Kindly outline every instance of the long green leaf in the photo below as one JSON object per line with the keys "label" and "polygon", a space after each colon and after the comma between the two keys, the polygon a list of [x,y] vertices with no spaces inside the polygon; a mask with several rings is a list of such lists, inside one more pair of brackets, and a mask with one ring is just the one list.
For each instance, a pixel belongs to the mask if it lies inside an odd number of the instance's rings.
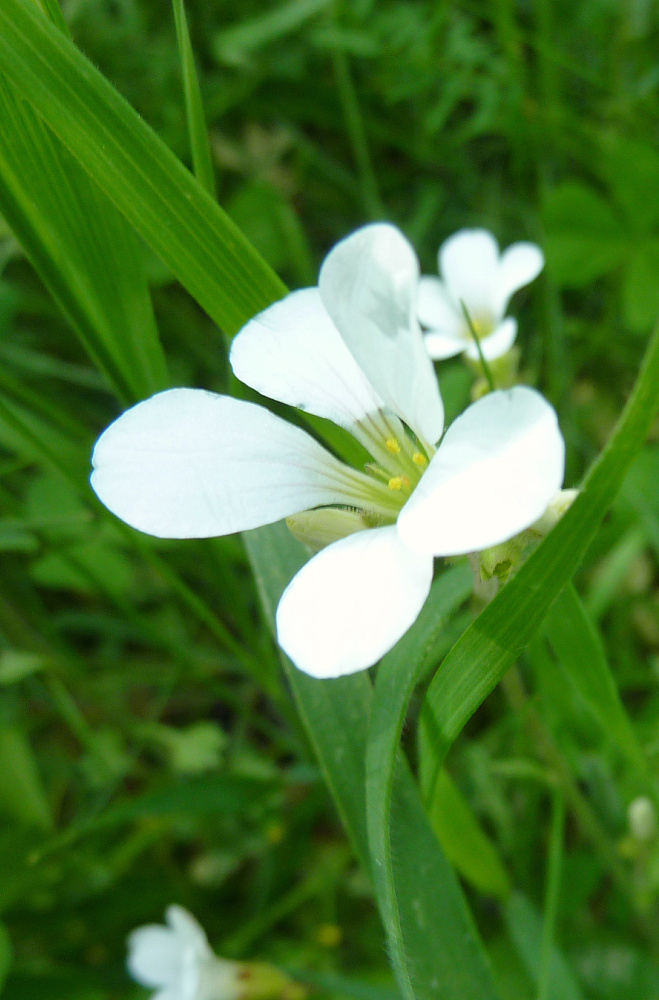
{"label": "long green leaf", "polygon": [[166,364],[156,328],[138,242],[127,223],[61,143],[56,139],[29,105],[19,98],[5,77],[0,76],[0,209],[39,275],[77,333],[92,360],[104,374],[125,404],[157,392],[168,384]]}
{"label": "long green leaf", "polygon": [[6,74],[23,97],[28,100],[79,162],[207,312],[229,335],[237,331],[253,314],[285,294],[286,288],[217,204],[137,114],[74,45],[34,8],[29,0],[2,0],[0,7],[0,71]]}
{"label": "long green leaf", "polygon": [[466,631],[447,656],[429,688],[423,714],[424,738],[430,743],[435,760],[435,776],[440,773],[441,763],[449,747],[466,722],[515,660],[541,623],[552,603],[573,575],[613,500],[634,457],[642,446],[659,405],[659,325],[652,336],[632,395],[608,444],[586,478],[579,496],[560,522],[540,545],[514,578]]}
{"label": "long green leaf", "polygon": [[184,0],[173,0],[173,6],[184,90],[186,114],[189,138],[195,176],[199,182],[213,198],[216,194],[214,173],[200,89],[189,32],[185,8]]}
{"label": "long green leaf", "polygon": [[[437,635],[471,591],[474,577],[468,564],[462,563],[439,576],[415,625],[380,663],[371,711],[366,766],[367,817],[373,879],[388,938],[390,953],[403,995],[410,1000],[435,996],[463,998],[496,996],[476,931],[470,931],[470,918],[452,872],[435,839],[435,835],[416,795],[408,797],[404,808],[394,807],[395,781],[406,791],[403,762],[397,751],[409,700],[427,665],[425,661]],[[455,954],[463,954],[459,964],[455,963]]]}
{"label": "long green leaf", "polygon": [[509,876],[495,847],[480,825],[468,802],[445,769],[441,771],[428,819],[447,857],[461,875],[483,893],[503,898],[507,897],[511,888]]}
{"label": "long green leaf", "polygon": [[[532,980],[536,983],[540,983],[542,962],[542,925],[540,917],[528,899],[520,893],[514,893],[508,901],[504,913],[509,932],[521,959]],[[547,1000],[583,1000],[583,996],[573,971],[558,948],[554,946],[551,951],[549,988],[546,996]]]}
{"label": "long green leaf", "polygon": [[622,703],[613,677],[609,668],[601,640],[573,585],[569,583],[559,595],[548,613],[544,628],[545,635],[554,652],[559,663],[571,682],[593,711],[604,729],[616,742],[634,766],[642,770],[646,770],[646,762],[630,721]]}
{"label": "long green leaf", "polygon": [[[392,780],[390,826],[396,866],[398,920],[405,943],[405,969],[397,963],[399,983],[406,996],[437,1000],[494,1000],[497,995],[485,955],[458,884],[429,825],[416,788],[406,767],[399,765]],[[366,672],[332,681],[318,681],[299,672],[284,657],[287,674],[301,716],[338,809],[362,863],[368,865],[369,849],[364,790],[367,729],[372,701],[372,688]],[[291,538],[285,526],[281,524],[246,533],[244,538],[264,606],[271,622],[283,587],[306,559],[304,549]],[[425,620],[433,619],[433,611],[459,602],[469,590],[462,566],[435,593],[443,599],[429,607]],[[426,632],[418,645],[412,631],[389,656],[420,656],[432,640]],[[385,923],[389,930],[389,918],[383,896],[377,892]],[[441,626],[441,615],[438,623],[432,620],[430,632]],[[397,732],[392,741],[395,755]]]}

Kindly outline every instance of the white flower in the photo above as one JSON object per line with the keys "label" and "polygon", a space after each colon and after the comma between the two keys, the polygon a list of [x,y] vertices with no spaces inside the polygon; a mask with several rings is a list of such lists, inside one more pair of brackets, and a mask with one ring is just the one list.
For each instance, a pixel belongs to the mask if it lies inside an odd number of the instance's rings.
{"label": "white flower", "polygon": [[167,925],[147,925],[136,929],[129,935],[127,967],[132,977],[143,986],[157,989],[151,1000],[237,1000],[240,994],[239,965],[219,958],[213,953],[203,930],[191,914],[180,906],[172,905],[166,911]]}
{"label": "white flower", "polygon": [[467,409],[443,435],[443,408],[435,374],[415,315],[419,265],[411,245],[394,226],[379,224],[360,229],[335,247],[323,263],[318,288],[295,291],[251,320],[234,340],[229,360],[237,377],[266,396],[328,419],[349,430],[374,458],[363,472],[343,464],[306,432],[254,404],[200,390],[176,389],[163,392],[125,412],[99,439],[94,452],[93,488],[108,508],[132,526],[161,537],[205,537],[249,529],[303,512],[303,532],[330,543],[304,566],[285,590],[277,611],[277,640],[299,669],[319,678],[335,677],[367,668],[387,652],[415,621],[431,586],[434,557],[468,553],[502,542],[537,521],[562,484],[565,448],[553,409],[536,391],[522,387],[490,394]]}
{"label": "white flower", "polygon": [[492,360],[506,353],[514,342],[517,331],[516,319],[504,315],[512,294],[535,278],[542,270],[544,259],[541,249],[528,241],[510,245],[500,256],[497,240],[485,229],[465,229],[457,232],[443,243],[438,254],[440,278],[423,276],[419,283],[418,318],[426,329],[425,342],[430,356],[437,361],[464,352],[475,361],[480,357],[462,307],[463,302],[471,319],[485,359]]}

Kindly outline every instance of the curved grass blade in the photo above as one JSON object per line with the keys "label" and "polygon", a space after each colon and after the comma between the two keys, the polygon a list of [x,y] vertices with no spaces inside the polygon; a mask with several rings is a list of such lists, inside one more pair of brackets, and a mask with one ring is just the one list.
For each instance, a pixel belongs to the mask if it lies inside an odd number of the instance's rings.
{"label": "curved grass blade", "polygon": [[182,74],[190,148],[195,176],[203,188],[215,199],[216,193],[215,179],[200,89],[189,32],[185,8],[184,0],[173,0],[173,7]]}
{"label": "curved grass blade", "polygon": [[469,804],[446,770],[442,770],[436,788],[431,810],[428,816],[431,825],[448,859],[461,875],[482,893],[504,899],[509,895],[511,888],[509,876],[494,845],[480,825]]}
{"label": "curved grass blade", "polygon": [[166,363],[158,336],[142,261],[140,245],[123,218],[27,103],[18,97],[14,87],[0,74],[0,128],[3,138],[0,148],[0,209],[38,274],[79,337],[91,359],[104,374],[121,400],[128,404],[168,386]]}
{"label": "curved grass blade", "polygon": [[[487,961],[453,871],[444,857],[418,797],[406,791],[404,759],[397,749],[410,699],[427,666],[427,657],[436,637],[471,592],[474,577],[468,564],[460,563],[438,578],[416,623],[379,665],[371,710],[366,761],[366,808],[372,871],[377,896],[386,929],[390,954],[403,996],[409,999],[439,997],[466,1000],[496,996]],[[402,808],[396,782],[405,790]]]}
{"label": "curved grass blade", "polygon": [[[450,1000],[494,1000],[497,996],[485,956],[457,881],[432,832],[411,775],[401,759],[391,779],[391,818],[387,824],[394,844],[397,913],[404,938],[404,973],[398,963],[399,982],[407,997]],[[285,669],[302,719],[326,780],[357,853],[368,871],[369,845],[364,792],[367,728],[373,700],[372,689],[367,672],[331,681],[318,681],[296,670],[284,656]],[[283,523],[244,533],[245,543],[266,613],[271,622],[282,590],[305,560],[305,550],[291,537]],[[397,656],[398,667],[412,664],[423,657],[443,619],[439,612],[458,605],[471,590],[471,575],[463,565],[445,574],[425,615],[418,642],[413,628],[388,656]],[[387,930],[392,922],[384,895],[378,889],[377,896]],[[397,727],[392,740],[392,767],[399,734]],[[377,859],[372,867],[377,885]]]}
{"label": "curved grass blade", "polygon": [[580,695],[588,704],[604,729],[615,741],[634,767],[643,771],[647,771],[647,764],[631,723],[622,703],[599,636],[580,598],[572,584],[568,584],[561,592],[550,609],[546,619],[544,629],[545,635],[560,665]]}
{"label": "curved grass blade", "polygon": [[424,738],[434,757],[434,774],[437,779],[446,752],[466,722],[512,664],[539,626],[562,589],[570,581],[616,494],[632,461],[642,446],[659,406],[659,324],[651,339],[632,394],[607,445],[585,479],[581,492],[570,509],[509,583],[466,631],[447,656],[429,688],[423,714]]}
{"label": "curved grass blade", "polygon": [[0,6],[0,68],[66,146],[82,166],[226,334],[234,334],[251,316],[285,294],[286,288],[226,214],[114,88],[72,44],[26,0],[4,0]]}

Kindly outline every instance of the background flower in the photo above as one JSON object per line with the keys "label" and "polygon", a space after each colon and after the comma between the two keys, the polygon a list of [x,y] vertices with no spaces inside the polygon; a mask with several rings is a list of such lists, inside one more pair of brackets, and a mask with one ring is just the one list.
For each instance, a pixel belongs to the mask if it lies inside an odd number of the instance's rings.
{"label": "background flower", "polygon": [[517,326],[515,318],[503,316],[513,293],[534,279],[540,272],[544,263],[542,251],[534,244],[527,242],[514,243],[500,255],[497,240],[486,229],[463,229],[453,235],[442,244],[438,255],[440,278],[422,276],[420,281],[418,311],[420,321],[427,330],[425,337],[426,346],[432,359],[447,358],[464,351],[475,361],[479,355],[462,307],[463,302],[468,313],[486,360],[497,358],[509,350],[516,338]]}
{"label": "background flower", "polygon": [[166,925],[146,925],[138,928],[129,935],[127,966],[132,977],[145,987],[158,989],[152,1000],[235,1000],[240,994],[237,964],[220,959],[213,954],[203,929],[188,911],[178,905],[170,905],[166,911]]}

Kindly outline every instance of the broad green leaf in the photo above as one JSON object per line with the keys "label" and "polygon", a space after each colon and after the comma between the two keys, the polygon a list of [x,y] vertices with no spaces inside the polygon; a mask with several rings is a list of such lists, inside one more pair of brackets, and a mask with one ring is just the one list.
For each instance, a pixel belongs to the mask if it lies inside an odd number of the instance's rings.
{"label": "broad green leaf", "polygon": [[0,784],[0,810],[20,823],[41,831],[50,831],[53,826],[53,820],[32,749],[26,736],[18,729],[11,727],[2,727],[0,731],[0,773],[2,777]]}
{"label": "broad green leaf", "polygon": [[188,27],[184,0],[173,0],[173,7],[182,74],[189,139],[195,176],[201,185],[211,196],[215,198],[215,179],[200,89]]}
{"label": "broad green leaf", "polygon": [[29,105],[21,99],[5,77],[0,75],[0,131],[4,137],[0,149],[0,210],[11,226],[31,263],[73,327],[87,351],[125,404],[158,391],[168,385],[166,364],[159,340],[142,263],[142,251],[131,228],[62,144],[56,139]]}
{"label": "broad green leaf", "polygon": [[[394,774],[379,761],[380,769],[391,774],[391,815],[386,827],[390,832],[395,871],[397,914],[393,918],[388,901],[378,888],[377,895],[391,944],[399,945],[391,936],[392,920],[397,920],[405,955],[393,958],[400,986],[407,998],[455,1000],[493,1000],[497,995],[481,944],[453,872],[443,856],[423,810],[417,790],[401,758]],[[368,834],[373,835],[373,826],[367,830],[364,788],[367,729],[372,703],[372,688],[366,672],[332,681],[318,681],[299,672],[284,657],[285,667],[299,710],[338,809],[363,864],[369,856]],[[282,590],[306,558],[303,548],[291,538],[285,526],[281,524],[246,533],[244,537],[264,606],[271,622]],[[427,651],[448,607],[453,607],[469,593],[470,585],[463,565],[447,575],[434,592],[442,597],[426,609],[419,642],[414,627],[387,656],[396,657],[399,670],[408,662],[413,675],[415,661]],[[391,765],[394,759],[400,730],[396,726],[389,738]],[[378,867],[381,857],[374,857],[372,869],[378,887],[381,883]],[[377,750],[371,760],[377,762]]]}
{"label": "broad green leaf", "polygon": [[629,718],[623,706],[613,677],[610,671],[600,637],[588,615],[573,585],[569,583],[561,592],[551,607],[545,621],[543,631],[554,652],[560,666],[582,698],[586,701],[604,729],[618,744],[620,748],[635,767],[646,770],[646,763]]}
{"label": "broad green leaf", "polygon": [[562,589],[571,579],[617,492],[634,457],[642,447],[659,405],[659,325],[650,342],[633,392],[606,447],[588,474],[578,497],[559,523],[543,541],[515,576],[466,631],[444,660],[429,688],[422,716],[424,739],[429,741],[435,761],[435,778],[439,775],[446,752],[466,722],[516,659],[535,632]]}
{"label": "broad green leaf", "polygon": [[[514,893],[507,902],[505,910],[506,923],[519,955],[530,977],[537,984],[540,978],[542,949],[542,924],[539,916],[530,901],[520,893]],[[573,971],[558,948],[554,947],[551,954],[550,975],[548,989],[545,995],[545,1000],[583,1000],[583,995]]]}
{"label": "broad green leaf", "polygon": [[235,333],[251,316],[285,294],[286,288],[212,198],[93,65],[26,0],[4,0],[0,6],[0,70],[10,77],[18,92],[35,107],[42,118],[205,310],[229,334]]}
{"label": "broad green leaf", "polygon": [[566,182],[552,190],[548,195],[543,206],[543,219],[546,231],[544,246],[549,266],[557,283],[561,286],[571,288],[581,287],[609,271],[623,259],[627,252],[624,234],[621,235],[620,222],[611,208],[594,190],[579,182]]}

